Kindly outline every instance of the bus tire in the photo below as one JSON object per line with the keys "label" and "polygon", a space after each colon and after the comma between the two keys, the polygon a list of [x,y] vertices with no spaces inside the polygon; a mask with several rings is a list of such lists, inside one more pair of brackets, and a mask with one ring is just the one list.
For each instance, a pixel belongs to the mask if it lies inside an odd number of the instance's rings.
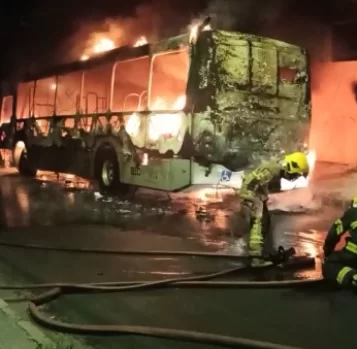
{"label": "bus tire", "polygon": [[137,187],[132,185],[120,182],[120,171],[118,158],[115,150],[110,146],[105,146],[98,149],[95,158],[95,179],[98,183],[100,192],[103,194],[107,194],[116,195],[120,197],[131,197],[136,193]]}
{"label": "bus tire", "polygon": [[32,165],[28,158],[26,146],[25,146],[24,142],[20,141],[15,146],[13,153],[13,155],[15,166],[20,174],[27,177],[35,177],[37,173],[37,169]]}

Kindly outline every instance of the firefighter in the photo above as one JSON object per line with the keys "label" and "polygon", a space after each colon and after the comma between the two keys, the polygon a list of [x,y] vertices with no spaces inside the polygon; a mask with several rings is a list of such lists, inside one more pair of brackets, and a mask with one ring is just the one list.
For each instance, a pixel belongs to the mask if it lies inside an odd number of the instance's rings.
{"label": "firefighter", "polygon": [[[328,232],[323,248],[325,257],[322,270],[324,278],[336,285],[346,288],[357,287],[357,195],[351,202],[350,207],[345,212],[342,217],[336,220]],[[350,233],[346,240],[345,244],[341,250],[335,252],[335,248],[342,236],[347,231]]]}
{"label": "firefighter", "polygon": [[279,162],[275,160],[264,162],[252,171],[245,174],[243,178],[241,189],[239,194],[241,198],[241,211],[248,226],[249,232],[249,252],[251,256],[261,256],[263,251],[263,244],[265,235],[270,231],[270,217],[267,205],[269,190],[273,183],[278,183],[280,188],[280,183],[281,177],[292,181],[301,176],[307,176],[309,171],[309,167],[307,158],[305,154],[301,152],[296,152],[285,156],[284,160]]}

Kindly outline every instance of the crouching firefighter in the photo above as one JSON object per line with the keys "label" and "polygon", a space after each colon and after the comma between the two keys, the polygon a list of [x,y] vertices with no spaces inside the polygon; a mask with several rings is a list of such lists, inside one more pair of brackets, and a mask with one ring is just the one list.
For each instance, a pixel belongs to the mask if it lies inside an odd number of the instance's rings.
{"label": "crouching firefighter", "polygon": [[[323,248],[325,257],[322,269],[323,275],[326,280],[336,285],[346,288],[357,288],[357,195],[352,201],[350,207],[345,212],[343,216],[335,221],[329,231],[325,240]],[[346,242],[341,250],[335,251],[336,246],[339,242],[343,234],[348,231],[350,235],[346,238]]]}
{"label": "crouching firefighter", "polygon": [[248,225],[249,233],[249,254],[252,256],[261,256],[263,252],[264,237],[270,232],[270,215],[267,207],[268,195],[271,187],[277,184],[280,191],[280,182],[281,178],[293,181],[302,176],[307,176],[309,171],[309,167],[307,158],[305,154],[301,152],[295,152],[284,157],[283,161],[274,160],[265,162],[250,172],[244,174],[241,189],[239,193],[241,200],[241,212],[245,221]]}

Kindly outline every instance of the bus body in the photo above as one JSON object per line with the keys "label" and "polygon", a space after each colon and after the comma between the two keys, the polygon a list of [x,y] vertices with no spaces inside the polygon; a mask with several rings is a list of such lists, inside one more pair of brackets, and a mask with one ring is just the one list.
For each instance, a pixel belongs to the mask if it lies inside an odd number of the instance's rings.
{"label": "bus body", "polygon": [[23,175],[33,175],[39,170],[67,173],[99,181],[103,189],[125,193],[138,186],[168,191],[178,191],[197,184],[214,185],[222,183],[239,186],[242,170],[264,159],[279,155],[284,151],[301,149],[306,140],[310,119],[310,88],[307,53],[304,49],[287,43],[247,34],[214,30],[200,32],[194,41],[189,34],[138,47],[122,47],[85,61],[64,65],[38,76],[29,77],[18,83],[14,89],[3,93],[1,107],[1,148],[11,150],[15,164]]}

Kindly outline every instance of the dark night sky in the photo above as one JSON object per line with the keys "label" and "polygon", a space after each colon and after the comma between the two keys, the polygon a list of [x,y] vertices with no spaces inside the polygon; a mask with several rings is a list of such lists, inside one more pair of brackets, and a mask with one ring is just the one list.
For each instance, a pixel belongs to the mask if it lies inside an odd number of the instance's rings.
{"label": "dark night sky", "polygon": [[[72,0],[57,1],[35,0],[29,1],[11,0],[7,6],[0,11],[0,35],[3,53],[0,62],[0,78],[26,60],[26,65],[30,62],[43,61],[48,61],[53,53],[55,53],[57,47],[66,42],[66,40],[78,30],[78,25],[89,20],[99,22],[109,17],[126,16],[133,15],[135,8],[139,5],[150,3],[150,1],[141,0],[133,0],[127,1],[127,5],[123,2],[116,0],[90,0],[92,1]],[[190,7],[187,12],[191,9],[196,12],[200,10],[204,7],[205,1],[199,0],[190,0]],[[182,1],[172,1],[170,7],[182,13]],[[155,1],[157,7],[161,7],[160,3],[166,3],[166,1]]]}
{"label": "dark night sky", "polygon": [[[58,63],[59,47],[63,48],[69,45],[68,40],[78,29],[79,24],[89,20],[100,22],[109,17],[128,16],[133,15],[138,4],[151,3],[147,0],[128,0],[126,6],[124,1],[112,0],[70,0],[56,1],[36,0],[28,1],[12,0],[6,4],[6,8],[2,8],[0,12],[0,36],[2,43],[2,57],[0,61],[0,79],[21,67],[35,65],[40,66],[47,62]],[[183,0],[155,0],[154,11],[163,17],[167,16],[166,26],[174,25],[176,14],[187,17],[188,25],[190,20],[190,15],[196,15],[206,8],[209,2],[217,5],[209,7],[217,9],[222,14],[220,23],[226,24],[226,15],[235,22],[235,29],[255,32],[263,21],[277,22],[295,15],[306,16],[320,22],[331,23],[357,17],[357,0],[264,0],[190,0],[186,6]],[[343,37],[355,37],[353,28],[357,26],[353,24],[348,30],[340,31]],[[228,4],[234,2],[233,10]]]}

